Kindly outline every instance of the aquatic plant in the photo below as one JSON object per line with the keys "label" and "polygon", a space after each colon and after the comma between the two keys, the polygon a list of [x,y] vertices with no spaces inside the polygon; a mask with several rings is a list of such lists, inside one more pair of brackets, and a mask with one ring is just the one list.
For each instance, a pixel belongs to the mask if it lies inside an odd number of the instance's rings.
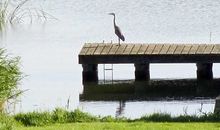
{"label": "aquatic plant", "polygon": [[0,112],[3,111],[4,106],[5,102],[11,100],[9,99],[14,99],[23,92],[18,87],[19,82],[22,78],[23,77],[19,67],[20,59],[19,57],[9,57],[9,56],[4,53],[6,53],[5,50],[0,48]]}
{"label": "aquatic plant", "polygon": [[30,7],[26,4],[31,0],[14,0],[13,2],[10,0],[4,0],[0,1],[0,31],[4,30],[8,25],[13,25],[17,23],[18,24],[22,23],[25,21],[29,21],[29,23],[32,23],[34,19],[38,19],[45,21],[49,18],[52,19],[56,19],[56,18],[42,10],[43,9],[39,9],[32,7]]}

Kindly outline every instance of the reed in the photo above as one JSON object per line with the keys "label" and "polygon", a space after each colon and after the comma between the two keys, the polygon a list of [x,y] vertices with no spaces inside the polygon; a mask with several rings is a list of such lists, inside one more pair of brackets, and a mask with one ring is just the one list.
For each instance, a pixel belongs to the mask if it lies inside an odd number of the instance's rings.
{"label": "reed", "polygon": [[12,99],[16,99],[23,91],[20,90],[18,86],[19,85],[19,81],[23,78],[22,72],[21,72],[19,67],[20,59],[19,57],[11,57],[8,55],[7,55],[5,50],[0,48],[0,112],[3,111],[5,102],[6,102]]}
{"label": "reed", "polygon": [[17,24],[21,24],[25,22],[25,23],[27,22],[31,24],[33,21],[38,20],[45,21],[48,19],[57,19],[51,15],[43,10],[33,7],[29,7],[27,3],[32,2],[29,0],[20,0],[15,2],[15,4],[13,4],[9,1],[11,0],[2,0],[0,3],[0,31],[3,31],[6,27],[11,26]]}

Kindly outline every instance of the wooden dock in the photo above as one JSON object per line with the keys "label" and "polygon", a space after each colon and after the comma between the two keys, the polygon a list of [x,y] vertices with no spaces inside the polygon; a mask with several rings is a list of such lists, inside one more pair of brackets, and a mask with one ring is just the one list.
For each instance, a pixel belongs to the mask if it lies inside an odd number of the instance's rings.
{"label": "wooden dock", "polygon": [[149,64],[152,63],[196,63],[197,67],[197,79],[213,79],[212,68],[212,63],[220,63],[220,44],[151,44],[153,43],[140,44],[124,43],[119,46],[118,44],[104,43],[85,43],[81,50],[79,54],[79,64],[82,64],[83,68],[83,77],[84,81],[98,80],[97,73],[97,64],[135,64],[135,80],[145,80],[150,78],[149,71]]}

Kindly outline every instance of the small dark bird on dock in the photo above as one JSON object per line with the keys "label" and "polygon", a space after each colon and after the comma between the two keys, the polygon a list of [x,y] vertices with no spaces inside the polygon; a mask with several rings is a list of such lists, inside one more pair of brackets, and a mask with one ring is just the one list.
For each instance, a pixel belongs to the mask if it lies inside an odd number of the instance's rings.
{"label": "small dark bird on dock", "polygon": [[109,15],[113,15],[114,17],[113,21],[114,25],[115,33],[118,37],[118,40],[120,46],[120,39],[123,41],[125,41],[125,39],[120,29],[116,24],[115,19],[115,13],[109,13]]}

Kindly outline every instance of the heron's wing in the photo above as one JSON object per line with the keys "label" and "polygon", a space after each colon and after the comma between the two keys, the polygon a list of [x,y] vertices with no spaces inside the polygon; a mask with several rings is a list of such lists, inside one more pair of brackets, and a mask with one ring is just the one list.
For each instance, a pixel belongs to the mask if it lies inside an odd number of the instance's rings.
{"label": "heron's wing", "polygon": [[120,38],[122,41],[125,41],[125,38],[122,34]]}
{"label": "heron's wing", "polygon": [[119,27],[117,26],[115,26],[115,33],[123,42],[125,39]]}

